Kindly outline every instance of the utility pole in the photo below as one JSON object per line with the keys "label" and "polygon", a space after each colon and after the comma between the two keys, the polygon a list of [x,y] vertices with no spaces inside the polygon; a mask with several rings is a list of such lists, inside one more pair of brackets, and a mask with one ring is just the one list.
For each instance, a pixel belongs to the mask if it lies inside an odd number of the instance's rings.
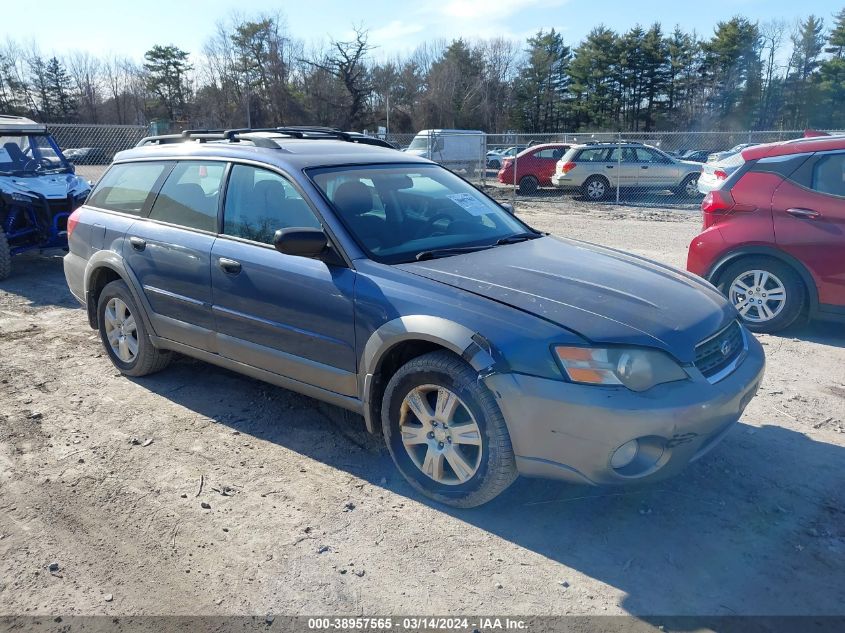
{"label": "utility pole", "polygon": [[390,112],[389,97],[389,93],[385,95],[386,103],[386,133],[389,134],[390,132]]}

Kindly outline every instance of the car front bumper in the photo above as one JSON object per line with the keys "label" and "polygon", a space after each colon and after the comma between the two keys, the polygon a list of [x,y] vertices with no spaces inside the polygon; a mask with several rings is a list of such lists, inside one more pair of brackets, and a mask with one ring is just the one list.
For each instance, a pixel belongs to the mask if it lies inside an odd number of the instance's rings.
{"label": "car front bumper", "polygon": [[[606,388],[582,385],[517,374],[492,374],[484,380],[495,395],[506,421],[516,456],[517,467],[521,475],[567,480],[594,485],[635,483],[662,479],[675,474],[713,448],[736,423],[761,384],[765,366],[763,349],[753,336],[748,335],[746,357],[731,374],[715,384],[691,380],[664,384],[640,393],[621,388]],[[638,453],[631,466],[616,469],[611,466],[611,458],[618,448],[634,439],[638,440]]]}

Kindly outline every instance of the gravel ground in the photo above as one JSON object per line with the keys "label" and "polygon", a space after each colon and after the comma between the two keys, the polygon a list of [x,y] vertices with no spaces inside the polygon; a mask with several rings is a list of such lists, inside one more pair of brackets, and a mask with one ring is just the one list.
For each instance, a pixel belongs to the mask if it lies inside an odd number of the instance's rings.
{"label": "gravel ground", "polygon": [[[547,614],[844,614],[845,608],[845,335],[841,326],[815,323],[779,336],[761,336],[768,356],[767,376],[757,398],[719,448],[672,480],[640,489],[594,489],[522,479],[492,504],[471,511],[454,511],[425,501],[400,479],[379,439],[366,435],[361,419],[301,396],[191,360],[180,360],[163,373],[136,381],[118,376],[65,286],[59,256],[17,258],[13,276],[0,284],[0,614],[447,614],[472,613]],[[699,221],[695,214],[537,201],[520,203],[519,213],[538,228],[629,250],[681,266]]]}

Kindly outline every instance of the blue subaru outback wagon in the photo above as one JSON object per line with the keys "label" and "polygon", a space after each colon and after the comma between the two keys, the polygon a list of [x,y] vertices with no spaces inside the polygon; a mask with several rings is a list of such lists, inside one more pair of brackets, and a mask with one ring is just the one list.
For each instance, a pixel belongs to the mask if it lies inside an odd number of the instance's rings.
{"label": "blue subaru outback wagon", "polygon": [[398,469],[417,490],[440,502],[466,508],[494,498],[521,474],[598,485],[649,481],[669,476],[712,449],[738,419],[760,384],[765,364],[761,346],[742,325],[733,307],[710,284],[685,272],[612,249],[537,232],[469,183],[430,161],[363,143],[345,134],[322,129],[280,128],[152,137],[118,156],[85,203],[70,219],[65,271],[70,290],[87,308],[89,325],[98,330],[111,361],[126,376],[141,376],[164,369],[174,353],[185,354],[361,413],[370,432],[382,434]]}

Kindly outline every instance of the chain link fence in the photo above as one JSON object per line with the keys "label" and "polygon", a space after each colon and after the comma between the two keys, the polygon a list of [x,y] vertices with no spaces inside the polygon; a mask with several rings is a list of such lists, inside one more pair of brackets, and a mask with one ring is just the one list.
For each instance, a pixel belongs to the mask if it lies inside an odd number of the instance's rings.
{"label": "chain link fence", "polygon": [[[704,195],[700,189],[707,188],[707,177],[699,188],[698,181],[704,171],[712,173],[739,147],[794,139],[804,136],[804,130],[706,132],[588,132],[545,134],[475,134],[484,144],[477,144],[466,131],[433,131],[416,134],[389,134],[385,137],[401,149],[434,160],[452,169],[498,199],[516,204],[521,200],[546,199],[583,204],[604,204],[697,210]],[[585,151],[567,155],[568,150],[575,146]]]}
{"label": "chain link fence", "polygon": [[134,147],[140,140],[149,134],[149,127],[138,125],[103,125],[81,124],[47,124],[48,131],[52,134],[68,160],[74,164],[78,174],[92,181],[98,180],[118,152]]}
{"label": "chain link fence", "polygon": [[[414,134],[387,134],[383,137],[403,151],[433,160],[454,171],[498,199],[516,204],[522,200],[541,199],[582,204],[612,204],[647,207],[697,209],[703,196],[699,189],[706,186],[707,178],[698,183],[703,171],[712,171],[733,147],[795,139],[805,135],[803,130],[704,132],[591,132],[540,134],[505,133],[494,134],[465,130],[430,130]],[[118,152],[133,147],[151,131],[147,126],[127,125],[49,124],[48,128],[69,160],[76,165],[77,173],[93,181],[99,178]],[[574,156],[566,152],[575,145],[582,150]]]}

